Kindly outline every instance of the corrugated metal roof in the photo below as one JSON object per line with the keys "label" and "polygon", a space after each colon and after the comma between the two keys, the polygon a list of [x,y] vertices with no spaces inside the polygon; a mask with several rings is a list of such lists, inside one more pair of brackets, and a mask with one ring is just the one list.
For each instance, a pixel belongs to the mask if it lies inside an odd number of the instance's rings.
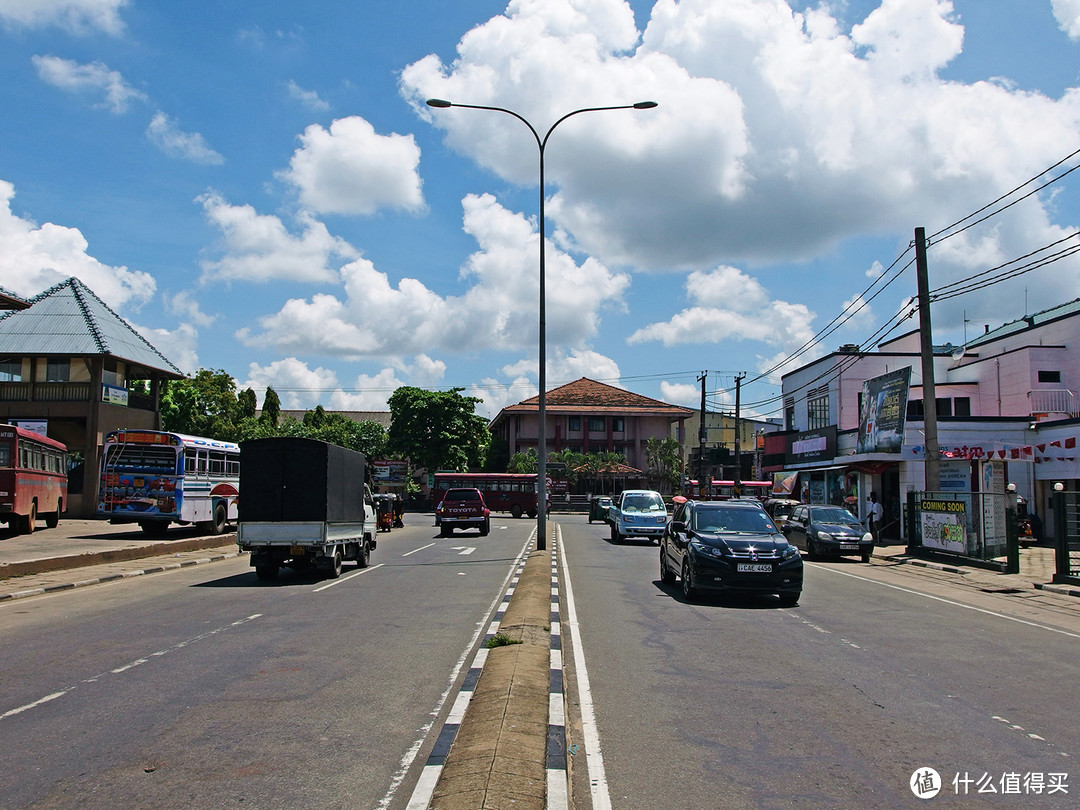
{"label": "corrugated metal roof", "polygon": [[1048,322],[1080,312],[1080,298],[1065,303],[1003,325],[967,342],[966,347],[975,347],[1034,327]]}
{"label": "corrugated metal roof", "polygon": [[108,355],[151,369],[184,376],[182,372],[80,281],[72,277],[30,299],[28,309],[0,314],[0,350],[6,354],[39,355]]}

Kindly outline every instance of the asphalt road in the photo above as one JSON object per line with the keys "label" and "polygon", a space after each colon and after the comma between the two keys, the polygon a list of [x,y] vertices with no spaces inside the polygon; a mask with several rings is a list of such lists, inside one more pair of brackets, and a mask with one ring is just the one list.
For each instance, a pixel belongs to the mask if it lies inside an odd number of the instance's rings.
{"label": "asphalt road", "polygon": [[404,808],[432,740],[427,738],[462,671],[463,661],[486,627],[535,524],[496,517],[487,538],[464,532],[443,540],[423,516],[383,535],[366,571],[347,564],[340,580],[326,580],[285,570],[274,584],[259,583],[245,557],[0,605],[0,806],[7,808],[127,807]]}
{"label": "asphalt road", "polygon": [[[911,566],[865,565],[855,560],[806,564],[804,592],[799,606],[783,609],[772,599],[708,599],[689,605],[678,587],[660,584],[657,545],[640,541],[612,544],[605,526],[571,518],[561,520],[565,592],[573,596],[579,646],[564,654],[576,670],[585,661],[596,726],[607,790],[598,789],[587,765],[590,745],[580,719],[572,725],[573,793],[578,808],[610,806],[622,810],[665,808],[888,808],[925,806],[908,785],[916,769],[935,768],[944,782],[937,800],[964,807],[1075,807],[1080,793],[1080,728],[1076,721],[1076,684],[1080,682],[1080,612],[1070,597],[992,593],[966,588]],[[569,675],[571,710],[579,711],[584,698],[573,673]],[[1068,792],[1045,787],[1060,773],[1067,773]],[[978,793],[991,783],[997,794]],[[1032,792],[1041,777],[1045,789]]]}

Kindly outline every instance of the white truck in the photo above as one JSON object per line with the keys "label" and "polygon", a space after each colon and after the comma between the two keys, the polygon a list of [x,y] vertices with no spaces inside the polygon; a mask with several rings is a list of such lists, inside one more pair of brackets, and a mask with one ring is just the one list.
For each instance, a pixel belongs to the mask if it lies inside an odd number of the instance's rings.
{"label": "white truck", "polygon": [[250,564],[260,580],[273,580],[282,565],[301,571],[317,567],[333,579],[341,575],[343,561],[355,561],[360,568],[368,566],[370,553],[377,545],[377,519],[371,492],[365,481],[365,458],[361,453],[314,439],[294,437],[275,437],[241,442],[241,472],[242,494],[236,540],[241,551],[250,552]]}
{"label": "white truck", "polygon": [[659,492],[648,490],[625,490],[614,500],[609,512],[609,521],[611,528],[611,541],[618,542],[632,536],[643,537],[660,542],[665,532],[668,516],[665,503]]}

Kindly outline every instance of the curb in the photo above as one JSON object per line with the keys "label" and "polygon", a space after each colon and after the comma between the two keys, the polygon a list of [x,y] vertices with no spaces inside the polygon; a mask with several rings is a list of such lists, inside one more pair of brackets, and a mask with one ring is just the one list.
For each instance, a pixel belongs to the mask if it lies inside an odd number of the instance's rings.
{"label": "curb", "polygon": [[[10,593],[0,594],[0,602],[57,592],[115,581],[128,578],[179,569],[228,559],[240,556],[241,552],[237,551],[174,563],[149,566],[143,569],[105,575],[78,581],[59,584]],[[59,568],[46,569],[32,573],[45,573],[66,568],[66,565]],[[145,556],[158,556],[156,555],[140,555],[118,561],[127,561]],[[117,561],[114,557],[111,562]]]}
{"label": "curb", "polygon": [[177,553],[235,546],[236,542],[234,533],[212,537],[160,542],[136,546],[129,548],[112,549],[69,556],[45,558],[8,563],[0,566],[0,580],[17,577],[92,566],[107,563],[125,562],[150,557],[171,555]]}
{"label": "curb", "polygon": [[[943,572],[964,575],[971,574],[973,569],[929,561],[915,558],[890,555],[874,555],[879,559],[886,560],[897,563],[925,568]],[[1080,589],[1073,586],[1054,583],[1032,582],[1028,581],[1027,585],[1033,589],[1076,598],[1080,598]]]}
{"label": "curb", "polygon": [[510,807],[564,810],[569,806],[569,792],[557,573],[557,550],[552,539],[548,551],[527,551],[484,637],[485,643],[498,634],[514,640],[512,644],[478,650],[412,794],[408,807],[438,810],[474,810],[479,807]]}

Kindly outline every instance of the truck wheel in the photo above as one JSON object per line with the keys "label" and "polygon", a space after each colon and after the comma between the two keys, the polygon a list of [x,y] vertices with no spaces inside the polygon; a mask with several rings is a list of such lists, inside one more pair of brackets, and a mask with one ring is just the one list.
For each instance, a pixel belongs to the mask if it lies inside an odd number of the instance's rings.
{"label": "truck wheel", "polygon": [[357,545],[356,560],[358,568],[367,568],[370,560],[370,548],[366,539],[364,539]]}
{"label": "truck wheel", "polygon": [[517,504],[513,504],[510,508],[510,512],[511,516],[515,519],[519,519],[523,513],[522,507]]}
{"label": "truck wheel", "polygon": [[340,548],[336,547],[330,559],[330,564],[328,570],[328,578],[335,579],[341,576],[342,570],[342,556]]}
{"label": "truck wheel", "polygon": [[445,525],[440,525],[440,537],[450,537],[452,534],[452,528]]}
{"label": "truck wheel", "polygon": [[267,564],[262,564],[255,566],[255,572],[258,579],[262,581],[268,581],[276,579],[279,568],[276,563],[271,563]]}

